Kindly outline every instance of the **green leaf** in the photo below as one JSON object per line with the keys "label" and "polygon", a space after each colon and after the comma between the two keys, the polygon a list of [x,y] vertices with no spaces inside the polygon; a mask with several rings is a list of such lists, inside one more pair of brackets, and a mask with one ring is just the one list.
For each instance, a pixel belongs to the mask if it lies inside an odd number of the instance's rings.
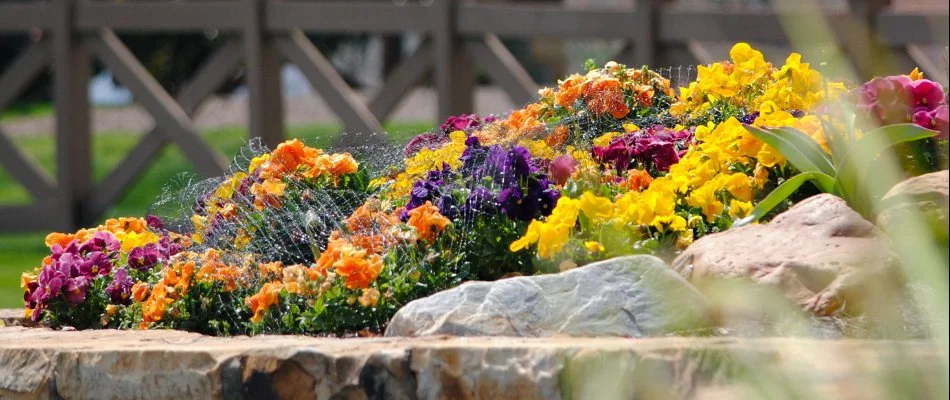
{"label": "green leaf", "polygon": [[757,204],[749,216],[738,220],[734,222],[733,227],[742,226],[757,221],[789,197],[802,185],[806,182],[812,181],[824,191],[831,193],[823,188],[829,188],[834,186],[834,178],[826,174],[819,172],[805,172],[797,175],[787,180],[772,191],[767,197]]}
{"label": "green leaf", "polygon": [[802,172],[820,172],[828,174],[827,167],[823,168],[822,163],[816,163],[813,159],[820,159],[821,154],[812,154],[811,146],[803,145],[794,140],[790,140],[785,135],[770,129],[763,129],[746,124],[744,124],[745,128],[756,137],[774,148],[778,151],[797,169]]}
{"label": "green leaf", "polygon": [[802,149],[802,153],[806,156],[819,168],[821,172],[831,176],[835,176],[835,168],[830,156],[821,146],[820,144],[811,137],[799,130],[789,127],[774,128],[774,131],[779,132],[788,141],[796,144],[798,148]]}

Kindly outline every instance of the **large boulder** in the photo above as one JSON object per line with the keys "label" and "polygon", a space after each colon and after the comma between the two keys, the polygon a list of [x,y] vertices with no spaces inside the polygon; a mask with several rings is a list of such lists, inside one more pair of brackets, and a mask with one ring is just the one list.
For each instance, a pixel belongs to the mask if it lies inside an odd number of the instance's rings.
{"label": "large boulder", "polygon": [[472,282],[411,302],[397,312],[386,331],[386,336],[413,336],[446,334],[464,336],[515,336],[540,337],[557,335],[642,337],[710,327],[710,321],[707,317],[708,306],[704,297],[682,278],[676,274],[660,259],[650,256],[630,256],[603,261],[557,274],[511,278],[493,282]]}
{"label": "large boulder", "polygon": [[[886,299],[892,293],[891,289],[900,286],[898,257],[890,248],[886,237],[871,223],[849,208],[842,199],[828,194],[822,194],[806,199],[773,219],[770,223],[749,225],[706,236],[696,241],[673,261],[673,268],[703,291],[725,281],[753,282],[753,286],[774,289],[789,300],[820,316],[831,315],[847,304],[848,311],[865,311],[868,299]],[[751,292],[745,301],[756,303]]]}
{"label": "large boulder", "polygon": [[881,200],[881,210],[876,219],[878,225],[887,232],[896,235],[900,235],[907,230],[917,230],[922,229],[928,231],[935,243],[946,249],[950,235],[950,170],[940,171],[910,178],[899,183],[889,190]]}

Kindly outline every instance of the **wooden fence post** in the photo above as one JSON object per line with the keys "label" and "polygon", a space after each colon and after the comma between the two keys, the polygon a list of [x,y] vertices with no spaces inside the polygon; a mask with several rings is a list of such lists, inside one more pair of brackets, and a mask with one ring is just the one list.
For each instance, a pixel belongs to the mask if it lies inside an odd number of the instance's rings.
{"label": "wooden fence post", "polygon": [[437,0],[433,7],[438,7],[435,17],[440,19],[434,32],[435,60],[435,82],[439,101],[438,114],[440,122],[449,116],[474,112],[475,67],[471,56],[465,51],[463,41],[456,35],[457,7],[457,0]]}
{"label": "wooden fence post", "polygon": [[281,58],[278,53],[277,47],[269,33],[265,31],[264,21],[268,0],[244,0],[246,6],[243,33],[243,38],[245,57],[245,74],[248,91],[249,121],[249,129],[250,137],[261,138],[264,144],[273,149],[284,140],[284,120],[281,87]]}
{"label": "wooden fence post", "polygon": [[[79,33],[72,28],[77,0],[56,0],[53,8],[54,20],[52,32],[53,40],[54,99],[56,122],[56,168],[58,200],[60,216],[52,215],[36,216],[40,218],[50,218],[60,222],[61,229],[73,229],[91,222],[87,220],[84,210],[84,203],[89,196],[93,184],[92,179],[90,110],[88,100],[88,83],[90,76],[90,60]],[[47,199],[36,199],[38,204]]]}

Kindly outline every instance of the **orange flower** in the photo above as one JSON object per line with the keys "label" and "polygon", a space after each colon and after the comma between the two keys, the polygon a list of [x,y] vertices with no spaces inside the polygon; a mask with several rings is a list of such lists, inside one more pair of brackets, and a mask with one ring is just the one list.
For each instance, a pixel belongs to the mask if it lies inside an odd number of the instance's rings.
{"label": "orange flower", "polygon": [[252,194],[256,197],[254,203],[256,208],[263,209],[269,206],[276,207],[280,207],[280,199],[284,194],[287,184],[278,178],[269,178],[260,183],[256,183],[252,185],[251,190]]}
{"label": "orange flower", "polygon": [[575,74],[569,77],[565,80],[560,82],[558,90],[555,96],[555,104],[565,108],[572,108],[577,99],[581,96],[585,77]]}
{"label": "orange flower", "polygon": [[76,234],[71,234],[54,232],[47,235],[45,241],[46,246],[52,248],[53,244],[58,244],[64,248],[69,245],[72,241],[76,239]]}
{"label": "orange flower", "polygon": [[115,234],[122,233],[128,233],[132,232],[139,233],[144,233],[147,228],[147,224],[145,220],[141,218],[130,218],[123,217],[115,219],[107,219],[101,228],[103,228]]}
{"label": "orange flower", "polygon": [[263,285],[258,293],[246,299],[246,303],[251,309],[254,314],[251,319],[252,322],[259,323],[263,320],[264,314],[267,310],[278,303],[280,293],[284,288],[283,284],[278,282],[268,282]]}
{"label": "orange flower", "polygon": [[195,262],[190,260],[186,262],[176,264],[166,270],[163,279],[163,285],[175,288],[176,293],[178,293],[182,296],[186,295],[195,271]]}
{"label": "orange flower", "polygon": [[630,190],[641,191],[648,188],[653,179],[651,175],[645,170],[634,169],[628,171],[628,178],[626,183],[626,187]]}
{"label": "orange flower", "polygon": [[374,306],[378,303],[380,296],[380,292],[375,288],[368,288],[362,290],[362,294],[358,299],[360,303],[363,307],[370,307]]}
{"label": "orange flower", "polygon": [[358,164],[354,158],[348,153],[343,153],[341,154],[334,154],[324,157],[321,161],[326,171],[334,176],[339,176],[347,174],[351,174],[357,172]]}
{"label": "orange flower", "polygon": [[280,144],[271,154],[270,159],[261,166],[263,169],[260,175],[265,179],[270,178],[281,177],[296,170],[300,164],[312,165],[315,159],[322,154],[321,150],[305,146],[299,139],[292,139]]}
{"label": "orange flower", "polygon": [[259,274],[263,279],[267,279],[278,276],[282,274],[283,266],[282,261],[275,261],[268,263],[262,263],[258,264],[258,268]]}
{"label": "orange flower", "polygon": [[515,139],[526,137],[542,130],[544,125],[538,118],[539,113],[543,105],[539,103],[532,103],[521,109],[512,112],[504,123],[504,125],[516,133]]}
{"label": "orange flower", "polygon": [[585,100],[591,112],[597,115],[602,115],[608,113],[616,119],[624,118],[631,111],[625,102],[621,82],[615,78],[603,78],[588,83],[584,85]]}
{"label": "orange flower", "polygon": [[174,300],[168,297],[168,287],[159,283],[153,289],[147,300],[142,304],[143,322],[150,323],[161,321],[165,313],[167,306],[171,304]]}
{"label": "orange flower", "polygon": [[147,283],[140,281],[134,284],[131,290],[132,294],[132,298],[137,302],[141,302],[148,296],[149,292],[149,288]]}
{"label": "orange flower", "polygon": [[570,133],[567,127],[563,125],[559,125],[553,129],[553,130],[545,139],[545,143],[550,147],[554,148],[559,147],[563,145],[567,139]]}
{"label": "orange flower", "polygon": [[383,267],[382,260],[379,255],[373,254],[365,256],[365,252],[356,252],[345,256],[335,264],[335,270],[339,275],[345,278],[345,286],[350,289],[365,289],[377,278]]}
{"label": "orange flower", "polygon": [[431,244],[435,239],[450,223],[449,219],[440,214],[437,207],[433,205],[429,200],[425,204],[410,211],[409,214],[408,224],[417,230],[419,239],[428,241]]}

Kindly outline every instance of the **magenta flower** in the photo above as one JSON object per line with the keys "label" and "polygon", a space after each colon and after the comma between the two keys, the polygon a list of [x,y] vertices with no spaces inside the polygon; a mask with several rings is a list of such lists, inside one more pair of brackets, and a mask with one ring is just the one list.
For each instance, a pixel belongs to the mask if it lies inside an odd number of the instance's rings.
{"label": "magenta flower", "polygon": [[124,268],[118,268],[113,275],[113,280],[105,289],[110,298],[113,303],[126,305],[130,303],[130,299],[131,289],[134,283],[128,274],[128,271]]}
{"label": "magenta flower", "polygon": [[911,88],[913,105],[914,109],[925,108],[929,111],[934,109],[944,102],[945,96],[942,87],[938,84],[932,81],[925,79],[920,79],[911,83]]}
{"label": "magenta flower", "polygon": [[80,274],[90,278],[94,278],[99,275],[108,275],[112,269],[112,265],[110,257],[104,253],[97,251],[87,254],[79,267]]}
{"label": "magenta flower", "polygon": [[134,248],[128,255],[128,266],[137,270],[144,272],[149,270],[159,262],[161,254],[157,245],[153,243],[149,243],[141,247]]}
{"label": "magenta flower", "polygon": [[68,301],[73,304],[81,304],[85,299],[90,280],[84,276],[78,276],[66,280],[64,291],[65,296]]}
{"label": "magenta flower", "polygon": [[[477,114],[462,114],[462,115],[450,117],[439,127],[442,132],[447,134],[451,132],[460,130],[463,131],[468,132],[473,129],[480,127],[483,123],[482,119]],[[491,122],[495,120],[492,116],[491,121],[487,121],[487,117],[485,122]]]}
{"label": "magenta flower", "polygon": [[562,186],[572,175],[576,169],[576,161],[570,154],[564,154],[554,158],[549,166],[550,176],[555,183]]}
{"label": "magenta flower", "polygon": [[925,128],[938,131],[938,138],[947,139],[948,137],[948,105],[942,105],[930,111],[922,109],[916,111],[913,116],[913,122],[918,125]]}
{"label": "magenta flower", "polygon": [[433,149],[439,148],[444,144],[450,141],[449,137],[441,134],[431,133],[424,133],[416,136],[407,143],[403,150],[404,156],[408,158],[413,156],[424,148]]}
{"label": "magenta flower", "polygon": [[104,251],[113,252],[118,251],[121,247],[120,243],[113,233],[106,231],[97,231],[91,238],[81,245],[79,249],[80,253],[95,252],[100,252]]}

